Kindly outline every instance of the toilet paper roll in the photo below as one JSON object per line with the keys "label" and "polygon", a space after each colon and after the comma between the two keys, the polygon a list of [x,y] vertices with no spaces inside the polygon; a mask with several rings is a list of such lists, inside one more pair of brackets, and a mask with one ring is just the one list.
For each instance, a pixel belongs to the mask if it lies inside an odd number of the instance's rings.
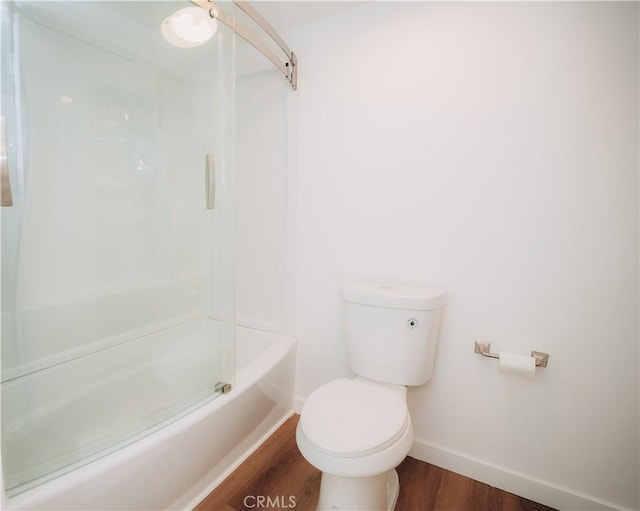
{"label": "toilet paper roll", "polygon": [[510,374],[531,378],[534,376],[536,367],[535,362],[535,358],[530,356],[524,356],[510,353],[500,352],[499,355],[499,369],[503,372]]}

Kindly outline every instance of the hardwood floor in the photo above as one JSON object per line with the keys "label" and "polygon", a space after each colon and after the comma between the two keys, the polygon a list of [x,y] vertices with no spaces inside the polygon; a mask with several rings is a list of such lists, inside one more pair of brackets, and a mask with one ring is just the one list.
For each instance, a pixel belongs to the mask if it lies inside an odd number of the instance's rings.
{"label": "hardwood floor", "polygon": [[[294,415],[264,444],[217,488],[196,507],[196,511],[253,511],[257,509],[313,511],[317,503],[321,474],[302,457],[295,442],[295,429],[300,416]],[[550,508],[421,461],[407,457],[397,469],[400,481],[400,491],[396,511],[555,511]]]}

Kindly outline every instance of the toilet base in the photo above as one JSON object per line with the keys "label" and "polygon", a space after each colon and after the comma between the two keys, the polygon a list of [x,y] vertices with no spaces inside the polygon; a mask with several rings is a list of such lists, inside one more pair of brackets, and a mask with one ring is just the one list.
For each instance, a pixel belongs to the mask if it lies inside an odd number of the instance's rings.
{"label": "toilet base", "polygon": [[399,480],[396,470],[392,470],[386,473],[376,476],[359,478],[338,476],[326,473],[322,473],[319,502],[317,507],[318,511],[332,510],[393,511],[397,502],[399,491]]}

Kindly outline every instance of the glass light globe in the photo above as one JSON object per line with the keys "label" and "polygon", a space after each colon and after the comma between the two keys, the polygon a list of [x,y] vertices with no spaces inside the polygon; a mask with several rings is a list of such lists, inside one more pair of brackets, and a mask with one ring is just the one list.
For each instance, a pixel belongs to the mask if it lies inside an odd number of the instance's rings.
{"label": "glass light globe", "polygon": [[203,44],[209,40],[215,33],[217,29],[217,22],[211,18],[207,10],[194,6],[180,9],[165,19],[161,25],[161,31],[165,39],[171,44],[178,47],[187,48],[195,47]]}

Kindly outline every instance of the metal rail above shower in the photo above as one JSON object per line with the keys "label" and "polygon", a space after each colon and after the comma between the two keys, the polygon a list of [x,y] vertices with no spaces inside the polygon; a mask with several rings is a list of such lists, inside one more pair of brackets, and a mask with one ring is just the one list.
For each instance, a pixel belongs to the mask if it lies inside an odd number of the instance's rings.
{"label": "metal rail above shower", "polygon": [[194,4],[208,10],[211,17],[227,26],[260,52],[280,70],[290,84],[293,90],[297,90],[297,58],[277,32],[248,1],[235,0],[234,4],[253,20],[256,24],[262,28],[266,33],[284,53],[285,58],[280,57],[252,31],[223,10],[214,0],[189,0]]}

